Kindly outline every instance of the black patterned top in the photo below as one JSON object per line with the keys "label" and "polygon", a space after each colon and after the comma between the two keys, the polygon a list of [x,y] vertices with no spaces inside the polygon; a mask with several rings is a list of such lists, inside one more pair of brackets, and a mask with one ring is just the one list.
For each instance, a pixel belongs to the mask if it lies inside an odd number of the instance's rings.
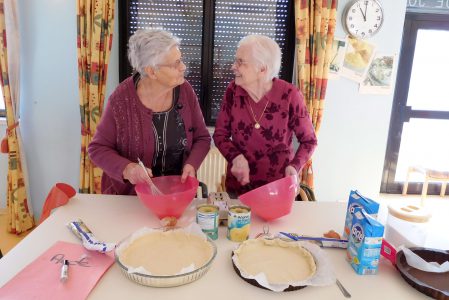
{"label": "black patterned top", "polygon": [[173,96],[173,105],[169,110],[162,112],[153,112],[153,129],[155,144],[155,153],[152,164],[152,171],[154,176],[178,175],[182,173],[182,166],[184,150],[187,142],[184,123],[177,109],[177,105],[179,94],[179,87],[174,89]]}

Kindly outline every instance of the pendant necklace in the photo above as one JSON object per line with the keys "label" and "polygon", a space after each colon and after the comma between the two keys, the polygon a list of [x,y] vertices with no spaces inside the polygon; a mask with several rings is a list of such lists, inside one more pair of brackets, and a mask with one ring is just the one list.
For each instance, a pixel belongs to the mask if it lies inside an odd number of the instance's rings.
{"label": "pendant necklace", "polygon": [[252,100],[248,100],[248,104],[253,118],[255,123],[254,126],[255,129],[260,129],[261,126],[259,122],[260,122],[264,114],[269,102],[271,101],[267,100],[267,102],[259,118],[256,118],[256,116],[254,112],[250,102]]}

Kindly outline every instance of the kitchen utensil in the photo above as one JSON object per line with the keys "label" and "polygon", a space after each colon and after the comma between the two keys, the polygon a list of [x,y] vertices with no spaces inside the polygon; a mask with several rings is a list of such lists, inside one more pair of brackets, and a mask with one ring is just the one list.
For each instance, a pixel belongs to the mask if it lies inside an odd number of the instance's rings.
{"label": "kitchen utensil", "polygon": [[345,288],[338,279],[336,279],[336,283],[343,295],[347,298],[351,298],[351,295]]}
{"label": "kitchen utensil", "polygon": [[147,169],[143,163],[140,159],[139,157],[138,159],[138,163],[145,172],[148,178],[150,183],[149,184],[152,191],[154,195],[163,195],[163,194],[157,187],[153,182],[149,174]]}
{"label": "kitchen utensil", "polygon": [[177,175],[171,176],[152,177],[152,181],[165,193],[161,194],[156,194],[153,192],[148,184],[143,182],[136,184],[135,189],[138,197],[146,207],[150,210],[160,219],[167,217],[172,217],[179,218],[194,198],[197,192],[199,181],[195,178],[190,176],[189,175],[184,183],[181,182],[181,176]]}
{"label": "kitchen utensil", "polygon": [[[449,272],[442,273],[426,272],[410,266],[407,262],[404,252],[401,249],[396,256],[396,266],[401,275],[407,283],[420,292],[436,299],[449,300]],[[426,261],[429,262],[436,262],[440,264],[444,263],[445,261],[449,261],[449,250],[442,250],[419,247],[411,247],[409,249]]]}
{"label": "kitchen utensil", "polygon": [[265,220],[270,221],[286,215],[290,213],[292,205],[297,193],[298,187],[298,180],[297,176],[287,176],[252,190],[239,196],[242,203],[250,207],[253,213]]}
{"label": "kitchen utensil", "polygon": [[212,255],[208,261],[202,266],[192,271],[178,274],[174,275],[159,276],[155,275],[151,275],[139,273],[129,273],[127,268],[120,260],[117,250],[122,244],[127,242],[128,239],[126,239],[119,243],[116,249],[115,254],[115,259],[122,273],[129,279],[139,284],[147,286],[156,287],[172,287],[187,284],[196,280],[202,277],[210,268],[215,258],[217,253],[217,249],[215,244],[209,239],[207,241],[212,247],[213,251]]}

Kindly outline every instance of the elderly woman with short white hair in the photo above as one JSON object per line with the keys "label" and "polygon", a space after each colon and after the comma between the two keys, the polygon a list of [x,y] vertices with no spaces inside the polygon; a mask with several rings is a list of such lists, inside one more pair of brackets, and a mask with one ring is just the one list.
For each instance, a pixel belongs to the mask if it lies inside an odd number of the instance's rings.
{"label": "elderly woman with short white hair", "polygon": [[135,194],[134,184],[145,181],[149,182],[147,174],[138,164],[139,159],[144,163],[150,176],[181,175],[181,181],[185,181],[188,176],[194,176],[210,147],[210,135],[206,127],[196,94],[184,77],[186,66],[183,61],[179,47],[181,41],[169,32],[159,29],[137,30],[129,39],[128,52],[129,61],[136,72],[121,83],[111,95],[88,150],[91,160],[104,171],[101,186],[102,193],[111,194]]}
{"label": "elderly woman with short white hair", "polygon": [[[227,87],[221,106],[221,110],[218,116],[213,137],[215,144],[228,162],[228,168],[226,176],[226,191],[233,195],[239,195],[286,176],[293,175],[297,176],[304,165],[311,157],[317,145],[317,139],[301,93],[296,86],[277,78],[281,64],[281,51],[277,43],[269,37],[260,35],[250,35],[243,38],[238,44],[234,62],[231,68],[236,78]],[[293,134],[298,140],[299,146],[295,152],[293,146]]]}

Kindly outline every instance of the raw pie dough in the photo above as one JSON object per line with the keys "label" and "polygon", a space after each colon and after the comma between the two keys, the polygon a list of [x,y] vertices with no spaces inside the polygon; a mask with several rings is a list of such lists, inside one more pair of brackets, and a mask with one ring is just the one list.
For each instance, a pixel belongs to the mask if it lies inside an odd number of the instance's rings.
{"label": "raw pie dough", "polygon": [[194,264],[194,270],[203,266],[209,261],[213,254],[213,247],[204,239],[197,235],[191,234],[181,231],[168,231],[166,232],[152,232],[134,240],[127,248],[123,250],[119,258],[121,263],[126,266],[135,268],[142,266],[153,275],[172,275],[179,274],[181,270]]}
{"label": "raw pie dough", "polygon": [[296,282],[306,280],[315,274],[316,270],[316,264],[310,252],[302,247],[298,243],[290,242],[286,242],[279,239],[269,240],[261,238],[257,239],[248,240],[241,244],[239,248],[234,252],[237,257],[239,269],[245,273],[254,276],[260,273],[265,273],[267,279],[270,284],[285,284],[291,282]]}

